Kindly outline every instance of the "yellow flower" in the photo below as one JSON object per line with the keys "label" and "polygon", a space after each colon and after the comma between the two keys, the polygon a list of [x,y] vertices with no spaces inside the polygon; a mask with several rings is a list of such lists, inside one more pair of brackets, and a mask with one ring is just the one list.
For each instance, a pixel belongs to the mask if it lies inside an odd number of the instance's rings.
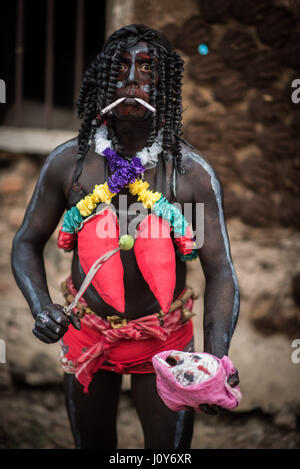
{"label": "yellow flower", "polygon": [[139,194],[138,201],[142,201],[143,204],[145,208],[149,209],[152,208],[152,207],[161,196],[161,193],[157,192],[153,193],[153,191],[148,190],[144,190],[140,193]]}
{"label": "yellow flower", "polygon": [[[90,215],[99,202],[110,204],[112,198],[117,194],[110,192],[107,181],[103,184],[99,185],[95,185],[93,193],[87,196],[77,203],[77,207],[80,213],[84,218]],[[158,201],[161,196],[161,193],[148,190],[149,186],[148,182],[137,179],[132,183],[128,185],[129,190],[132,195],[138,195],[138,201],[142,202],[145,208],[150,209]]]}
{"label": "yellow flower", "polygon": [[96,206],[96,205],[97,204],[92,201],[90,196],[87,196],[80,201],[76,205],[80,213],[83,217],[89,216],[92,212]]}
{"label": "yellow flower", "polygon": [[150,184],[145,181],[144,183],[142,180],[136,179],[134,182],[129,184],[129,187],[128,185],[131,194],[134,195],[140,194],[141,192],[148,189],[149,185]]}
{"label": "yellow flower", "polygon": [[98,194],[94,192],[90,195],[90,197],[91,201],[96,204],[98,204],[100,202],[100,198]]}
{"label": "yellow flower", "polygon": [[98,198],[98,202],[101,201],[102,203],[106,203],[108,204],[110,203],[112,198],[115,194],[110,191],[107,182],[103,183],[105,184],[100,185],[96,185],[94,190],[93,192],[93,196],[96,198]]}
{"label": "yellow flower", "polygon": [[148,190],[149,186],[148,182],[137,179],[132,183],[128,185],[130,193],[133,195],[138,195],[138,201],[142,202],[145,208],[151,208],[155,203],[161,196],[161,193],[157,192],[154,193],[150,190]]}

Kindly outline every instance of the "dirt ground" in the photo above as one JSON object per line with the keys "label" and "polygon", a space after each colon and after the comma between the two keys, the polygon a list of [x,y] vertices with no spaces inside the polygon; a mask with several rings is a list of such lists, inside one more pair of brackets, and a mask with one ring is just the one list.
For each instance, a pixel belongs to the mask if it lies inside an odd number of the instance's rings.
{"label": "dirt ground", "polygon": [[[64,403],[63,391],[57,386],[52,389],[32,389],[24,387],[12,393],[3,394],[0,403],[0,413],[1,417],[0,430],[0,449],[70,449],[74,448]],[[299,421],[298,429],[292,430],[283,426],[274,424],[272,417],[264,414],[259,411],[253,411],[248,413],[238,412],[232,412],[217,416],[196,415],[192,445],[193,449],[291,449],[300,448]],[[143,435],[135,410],[132,405],[129,392],[123,392],[120,400],[118,420],[118,449],[143,449]]]}

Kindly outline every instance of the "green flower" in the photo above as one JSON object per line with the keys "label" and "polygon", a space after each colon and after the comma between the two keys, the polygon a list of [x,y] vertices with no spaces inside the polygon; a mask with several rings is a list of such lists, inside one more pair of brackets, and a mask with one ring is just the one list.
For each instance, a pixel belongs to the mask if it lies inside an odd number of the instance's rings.
{"label": "green flower", "polygon": [[75,206],[66,212],[63,223],[62,230],[64,232],[70,233],[74,233],[76,230],[80,225],[83,220],[83,218],[80,213],[77,207]]}

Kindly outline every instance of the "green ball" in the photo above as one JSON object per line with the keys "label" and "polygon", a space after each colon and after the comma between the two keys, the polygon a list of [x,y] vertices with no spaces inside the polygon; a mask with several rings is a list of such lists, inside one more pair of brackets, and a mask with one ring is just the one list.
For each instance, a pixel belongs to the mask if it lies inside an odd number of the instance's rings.
{"label": "green ball", "polygon": [[119,246],[121,250],[131,250],[134,245],[134,240],[131,235],[123,235],[119,240]]}

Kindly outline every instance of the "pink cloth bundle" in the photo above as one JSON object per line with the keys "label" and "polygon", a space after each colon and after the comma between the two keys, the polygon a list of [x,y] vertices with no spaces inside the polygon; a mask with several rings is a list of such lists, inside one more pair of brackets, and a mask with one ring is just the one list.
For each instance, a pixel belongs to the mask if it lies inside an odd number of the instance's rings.
{"label": "pink cloth bundle", "polygon": [[226,409],[233,409],[238,406],[242,396],[238,386],[232,388],[227,382],[228,377],[235,373],[235,369],[231,360],[226,355],[220,359],[208,353],[190,353],[173,350],[167,350],[153,356],[152,362],[157,374],[156,384],[159,395],[166,405],[173,411],[177,411],[192,407],[199,413],[199,405],[204,404],[221,406]]}

